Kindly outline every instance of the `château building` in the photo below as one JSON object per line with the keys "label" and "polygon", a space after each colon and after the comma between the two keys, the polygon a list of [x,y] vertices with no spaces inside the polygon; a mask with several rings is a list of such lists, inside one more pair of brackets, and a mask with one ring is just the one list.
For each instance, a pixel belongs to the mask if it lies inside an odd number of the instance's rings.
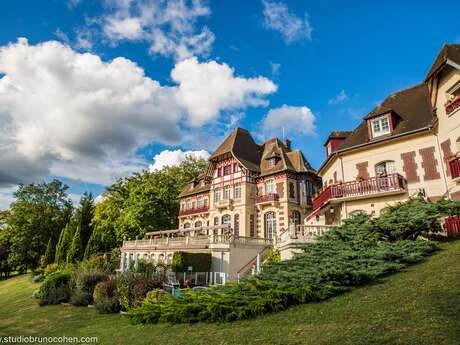
{"label": "ch\u00e2teau building", "polygon": [[292,150],[290,140],[282,141],[275,137],[258,145],[247,130],[237,127],[212,154],[205,174],[189,184],[180,195],[179,228],[184,229],[229,224],[236,236],[273,239],[291,223],[302,224],[312,204],[312,196],[319,186],[319,180],[316,174],[300,150]]}
{"label": "ch\u00e2teau building", "polygon": [[460,45],[449,44],[444,46],[421,83],[407,89],[393,93],[364,117],[359,125],[352,132],[340,131],[332,132],[325,143],[326,159],[317,172],[322,179],[323,188],[313,201],[313,211],[306,217],[306,224],[340,224],[342,220],[359,213],[378,215],[386,206],[405,200],[414,195],[422,195],[432,201],[445,197],[459,200],[460,194]]}

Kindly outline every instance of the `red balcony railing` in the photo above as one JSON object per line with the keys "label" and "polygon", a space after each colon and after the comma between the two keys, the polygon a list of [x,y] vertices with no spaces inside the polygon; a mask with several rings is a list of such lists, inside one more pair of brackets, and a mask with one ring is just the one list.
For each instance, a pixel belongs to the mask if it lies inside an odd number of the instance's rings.
{"label": "red balcony railing", "polygon": [[460,176],[460,157],[456,157],[449,161],[449,165],[452,178],[456,178]]}
{"label": "red balcony railing", "polygon": [[279,201],[279,195],[276,193],[269,193],[264,195],[258,196],[256,198],[256,203],[263,203],[270,202]]}
{"label": "red balcony railing", "polygon": [[447,105],[446,106],[446,112],[448,116],[450,114],[460,107],[460,97],[458,98]]}
{"label": "red balcony railing", "polygon": [[209,210],[209,206],[206,205],[206,206],[189,209],[181,210],[179,212],[179,216],[184,216],[199,213],[203,213],[208,211]]}
{"label": "red balcony railing", "polygon": [[340,184],[331,185],[322,191],[319,196],[313,199],[313,208],[315,209],[324,205],[331,199],[336,198],[360,196],[370,195],[385,192],[405,190],[406,188],[406,181],[400,174],[391,174],[386,176],[373,177],[362,181],[353,181]]}
{"label": "red balcony railing", "polygon": [[458,216],[451,216],[446,218],[444,224],[444,229],[446,230],[448,238],[449,237],[456,237],[460,236],[460,216],[456,215]]}

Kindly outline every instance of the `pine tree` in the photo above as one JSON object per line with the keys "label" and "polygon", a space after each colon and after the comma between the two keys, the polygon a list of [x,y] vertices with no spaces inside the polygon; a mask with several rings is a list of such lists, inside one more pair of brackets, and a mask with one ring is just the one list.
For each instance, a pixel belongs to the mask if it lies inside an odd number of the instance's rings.
{"label": "pine tree", "polygon": [[56,263],[65,263],[67,259],[67,254],[72,242],[73,236],[73,228],[72,226],[69,222],[62,230],[56,247],[55,260]]}
{"label": "pine tree", "polygon": [[81,227],[79,224],[73,238],[72,243],[67,255],[67,262],[70,263],[75,263],[79,261],[83,258],[83,248],[81,234]]}
{"label": "pine tree", "polygon": [[46,249],[43,263],[45,266],[52,263],[54,260],[55,255],[54,250],[54,245],[52,239],[53,238],[50,238],[47,245]]}
{"label": "pine tree", "polygon": [[93,217],[94,211],[94,201],[92,193],[86,193],[81,197],[80,202],[80,206],[77,213],[77,221],[81,227],[81,239],[83,248],[86,248],[88,242],[92,234],[93,230],[91,222]]}

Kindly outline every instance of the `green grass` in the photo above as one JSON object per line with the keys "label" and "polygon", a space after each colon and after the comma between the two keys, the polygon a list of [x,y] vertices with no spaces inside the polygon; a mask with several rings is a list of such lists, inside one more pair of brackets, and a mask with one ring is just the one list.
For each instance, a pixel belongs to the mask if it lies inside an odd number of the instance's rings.
{"label": "green grass", "polygon": [[124,315],[98,315],[92,307],[52,306],[39,307],[31,297],[33,291],[39,285],[30,283],[27,276],[16,277],[0,282],[0,335],[69,336],[97,336],[100,344],[239,344],[316,344],[420,344],[435,345],[460,343],[460,241],[442,244],[442,250],[420,264],[410,267],[405,271],[390,276],[376,284],[360,288],[321,303],[302,305],[283,312],[256,319],[225,324],[161,325],[132,326]]}

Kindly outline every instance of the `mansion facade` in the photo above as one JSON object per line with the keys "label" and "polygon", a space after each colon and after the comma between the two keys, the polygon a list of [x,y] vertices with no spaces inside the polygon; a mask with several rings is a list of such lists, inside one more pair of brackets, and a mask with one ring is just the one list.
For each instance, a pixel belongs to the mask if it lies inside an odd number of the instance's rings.
{"label": "mansion facade", "polygon": [[422,83],[413,87],[391,94],[379,105],[363,118],[362,122],[352,131],[338,131],[332,132],[325,143],[326,159],[319,169],[318,174],[322,179],[323,187],[313,200],[313,210],[306,218],[306,224],[318,224],[335,225],[340,224],[342,220],[359,213],[378,215],[385,207],[407,199],[412,196],[422,195],[432,202],[444,197],[460,200],[460,45],[444,45]]}
{"label": "mansion facade", "polygon": [[228,225],[232,228],[235,236],[253,238],[274,239],[291,224],[302,224],[312,205],[312,196],[319,189],[320,181],[301,151],[292,149],[290,140],[282,141],[275,137],[258,145],[247,130],[237,127],[223,142],[210,157],[206,172],[188,185],[180,195],[179,229],[184,229]]}

